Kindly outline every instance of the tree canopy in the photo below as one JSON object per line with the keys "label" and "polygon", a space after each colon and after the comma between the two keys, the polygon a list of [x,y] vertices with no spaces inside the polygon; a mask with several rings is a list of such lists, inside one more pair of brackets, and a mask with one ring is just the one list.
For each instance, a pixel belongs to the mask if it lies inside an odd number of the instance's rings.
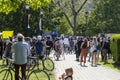
{"label": "tree canopy", "polygon": [[35,10],[36,9],[38,9],[43,6],[47,6],[51,1],[52,0],[0,0],[0,5],[1,9],[0,7],[0,12],[6,13],[7,14],[11,12],[12,11],[16,11],[16,9],[18,9],[22,3],[24,3],[28,4],[31,8]]}
{"label": "tree canopy", "polygon": [[[15,32],[20,32],[24,33],[27,29],[26,24],[27,17],[26,19],[26,13],[25,4],[28,4],[30,7],[29,14],[31,14],[30,21],[30,27],[29,32],[32,32],[29,34],[38,34],[39,32],[39,21],[42,16],[42,21],[43,25],[42,27],[45,32],[50,32],[55,28],[58,30],[59,34],[63,34],[61,33],[68,34],[73,34],[73,33],[75,30],[77,34],[75,35],[84,35],[86,30],[86,15],[84,10],[86,6],[87,6],[89,1],[93,1],[94,3],[94,7],[88,13],[88,35],[94,35],[100,33],[120,33],[120,26],[119,28],[120,22],[120,9],[119,11],[120,5],[120,0],[51,0],[53,1],[49,0],[0,0],[0,21],[1,19],[0,26],[0,31],[7,30],[15,30]],[[44,12],[43,16],[40,15],[40,9],[42,8]],[[84,5],[82,4],[85,3]]]}

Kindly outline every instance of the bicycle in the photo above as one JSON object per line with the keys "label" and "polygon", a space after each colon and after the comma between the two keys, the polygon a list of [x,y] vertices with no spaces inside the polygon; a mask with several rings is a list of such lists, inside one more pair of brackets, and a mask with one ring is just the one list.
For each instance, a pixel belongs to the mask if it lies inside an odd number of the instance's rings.
{"label": "bicycle", "polygon": [[[46,74],[48,73],[43,70],[31,70],[33,71],[28,71],[26,78],[26,80],[34,80],[32,79],[37,80],[50,80],[50,78],[48,74]],[[14,62],[12,59],[6,58],[9,62],[9,64],[7,68],[0,71],[0,80],[15,80],[13,79],[13,75],[12,71],[15,72],[13,64]],[[21,76],[19,75],[18,75],[20,80],[23,80]]]}
{"label": "bicycle", "polygon": [[32,70],[36,67],[39,69],[40,60],[42,62],[43,70],[52,71],[54,68],[54,62],[52,61],[53,60],[48,57],[46,57],[37,55],[33,57],[29,56],[29,64],[32,66],[28,66],[30,67],[28,68]]}

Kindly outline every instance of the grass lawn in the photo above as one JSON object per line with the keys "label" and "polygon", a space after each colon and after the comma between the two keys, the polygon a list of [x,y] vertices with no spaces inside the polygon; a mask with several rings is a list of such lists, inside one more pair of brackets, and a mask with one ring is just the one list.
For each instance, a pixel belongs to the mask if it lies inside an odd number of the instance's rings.
{"label": "grass lawn", "polygon": [[[51,71],[46,71],[49,75],[50,76],[50,80],[55,80],[54,73]],[[2,60],[0,60],[0,72],[3,68],[4,70],[7,66],[4,64],[6,63],[5,61],[3,65],[2,62]],[[34,80],[34,77],[31,77],[31,80]],[[40,64],[40,69],[42,69],[42,66]],[[14,72],[12,70],[12,72],[14,78]],[[2,76],[4,76],[0,74],[0,78]],[[43,75],[42,77],[44,77]],[[13,80],[14,80],[15,79],[13,79]]]}

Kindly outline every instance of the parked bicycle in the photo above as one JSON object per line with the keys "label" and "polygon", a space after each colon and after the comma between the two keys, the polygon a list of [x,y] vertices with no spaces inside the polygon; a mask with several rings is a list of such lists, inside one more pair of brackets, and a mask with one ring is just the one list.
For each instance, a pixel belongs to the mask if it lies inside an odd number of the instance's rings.
{"label": "parked bicycle", "polygon": [[29,57],[28,64],[29,62],[28,66],[30,66],[27,68],[32,69],[36,68],[35,67],[39,68],[40,64],[41,63],[43,67],[43,70],[52,71],[54,68],[54,62],[52,61],[53,60],[48,57],[44,56],[39,56],[37,55],[33,57],[29,56],[28,59]]}
{"label": "parked bicycle", "polygon": [[[39,70],[41,69],[37,70],[31,70],[27,71],[27,76],[26,80],[34,80],[32,79],[37,80],[50,80],[50,78],[48,74],[48,73],[43,70]],[[15,72],[13,63],[15,62],[11,59],[7,58],[6,58],[9,62],[9,63],[8,67],[0,71],[0,80],[14,80],[13,73]],[[19,75],[18,75],[20,80],[23,80],[21,76]]]}

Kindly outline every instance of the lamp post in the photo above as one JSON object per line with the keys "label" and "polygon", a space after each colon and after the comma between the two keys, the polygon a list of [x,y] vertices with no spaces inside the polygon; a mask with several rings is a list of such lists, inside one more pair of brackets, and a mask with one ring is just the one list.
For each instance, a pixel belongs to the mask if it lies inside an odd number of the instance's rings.
{"label": "lamp post", "polygon": [[85,36],[87,36],[88,32],[88,11],[85,12],[86,22],[86,27]]}
{"label": "lamp post", "polygon": [[41,9],[40,11],[40,15],[39,26],[40,34],[41,36],[43,32],[42,27],[42,19],[43,13],[43,9]]}
{"label": "lamp post", "polygon": [[87,37],[88,33],[88,14],[90,10],[94,7],[94,3],[93,0],[89,0],[89,4],[88,2],[84,10],[86,19],[86,30],[85,34]]}
{"label": "lamp post", "polygon": [[27,31],[26,36],[30,35],[29,34],[29,30],[30,26],[29,24],[30,18],[29,9],[29,5],[27,4],[25,5],[26,13],[26,23],[27,29],[26,33]]}

